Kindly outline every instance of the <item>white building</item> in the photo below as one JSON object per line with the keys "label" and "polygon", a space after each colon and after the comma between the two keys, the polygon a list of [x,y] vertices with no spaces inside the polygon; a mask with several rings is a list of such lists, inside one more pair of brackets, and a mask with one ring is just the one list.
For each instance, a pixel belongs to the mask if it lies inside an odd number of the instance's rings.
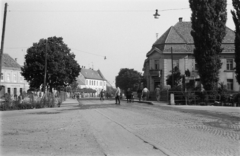
{"label": "white building", "polygon": [[92,69],[88,69],[82,68],[78,78],[77,79],[78,85],[79,83],[79,88],[90,88],[96,90],[96,95],[100,95],[99,94],[102,89],[105,91],[106,91],[107,81],[99,70],[96,71]]}
{"label": "white building", "polygon": [[8,93],[12,95],[18,95],[22,93],[24,90],[26,93],[29,88],[29,84],[25,81],[23,76],[21,74],[21,66],[11,57],[7,54],[3,54],[2,57],[2,65],[1,82],[1,86],[4,86],[3,92],[2,90],[1,93]]}

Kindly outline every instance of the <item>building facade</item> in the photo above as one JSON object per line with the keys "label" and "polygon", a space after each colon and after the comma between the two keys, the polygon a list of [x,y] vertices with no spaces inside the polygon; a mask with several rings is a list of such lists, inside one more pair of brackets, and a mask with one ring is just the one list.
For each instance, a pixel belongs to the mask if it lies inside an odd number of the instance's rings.
{"label": "building facade", "polygon": [[[147,81],[147,87],[152,91],[160,84],[162,89],[167,86],[166,79],[167,81],[167,76],[171,74],[173,63],[173,67],[177,66],[180,70],[181,74],[184,74],[188,69],[190,72],[190,79],[195,81],[195,85],[200,82],[199,76],[197,72],[197,65],[193,54],[194,46],[194,42],[190,32],[192,31],[191,22],[183,22],[181,17],[175,25],[171,27],[152,45],[152,49],[147,53],[147,57],[145,61],[143,66],[144,76]],[[226,85],[228,90],[239,91],[240,87],[235,77],[235,73],[234,69],[235,65],[234,59],[235,55],[235,45],[234,47],[235,34],[233,30],[226,28],[226,35],[223,41],[222,46],[223,50],[220,57],[222,63],[222,67],[219,74],[219,83],[221,82]]]}
{"label": "building facade", "polygon": [[107,81],[102,74],[100,70],[97,70],[82,68],[80,73],[77,79],[78,85],[79,83],[79,88],[92,88],[90,89],[96,90],[96,95],[99,95],[100,91],[103,89],[105,92],[107,88]]}
{"label": "building facade", "polygon": [[3,91],[0,93],[8,93],[11,95],[19,95],[23,92],[25,91],[26,93],[29,88],[29,84],[25,81],[23,76],[21,74],[21,66],[11,57],[7,54],[3,54],[2,59],[2,65],[1,82],[1,86],[5,86],[3,87]]}

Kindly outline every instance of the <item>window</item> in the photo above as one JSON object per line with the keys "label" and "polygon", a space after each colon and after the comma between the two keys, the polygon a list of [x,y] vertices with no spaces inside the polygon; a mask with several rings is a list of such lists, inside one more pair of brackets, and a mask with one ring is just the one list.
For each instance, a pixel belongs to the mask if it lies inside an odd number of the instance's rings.
{"label": "window", "polygon": [[88,85],[88,80],[85,80],[86,85]]}
{"label": "window", "polygon": [[10,74],[7,74],[7,81],[10,82]]}
{"label": "window", "polygon": [[227,79],[227,89],[229,90],[233,90],[233,79]]}
{"label": "window", "polygon": [[227,70],[233,70],[233,59],[227,59]]}
{"label": "window", "polygon": [[3,80],[3,73],[1,73],[1,80]]}
{"label": "window", "polygon": [[13,81],[16,82],[17,82],[17,78],[16,74],[13,74]]}
{"label": "window", "polygon": [[173,68],[178,67],[179,69],[179,60],[173,60]]}
{"label": "window", "polygon": [[154,64],[155,70],[159,69],[159,60],[154,60]]}

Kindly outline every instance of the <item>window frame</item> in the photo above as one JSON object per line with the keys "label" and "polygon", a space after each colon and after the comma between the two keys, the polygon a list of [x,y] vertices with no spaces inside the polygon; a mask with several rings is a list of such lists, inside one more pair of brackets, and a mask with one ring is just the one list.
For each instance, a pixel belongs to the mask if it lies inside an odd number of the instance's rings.
{"label": "window frame", "polygon": [[233,59],[226,59],[226,70],[231,70],[229,71],[233,70],[234,66],[233,68]]}
{"label": "window frame", "polygon": [[233,79],[227,79],[227,90],[231,90],[232,92],[233,89],[233,85],[234,87],[233,83]]}
{"label": "window frame", "polygon": [[161,62],[158,60],[154,60],[154,69],[156,70],[160,69],[159,63]]}

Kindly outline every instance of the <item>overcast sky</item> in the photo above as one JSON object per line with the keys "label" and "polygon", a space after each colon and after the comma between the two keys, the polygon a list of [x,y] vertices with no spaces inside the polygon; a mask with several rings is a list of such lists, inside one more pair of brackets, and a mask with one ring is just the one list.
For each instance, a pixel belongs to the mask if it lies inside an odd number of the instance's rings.
{"label": "overcast sky", "polygon": [[[156,32],[159,37],[170,27],[174,25],[178,22],[178,18],[182,17],[184,21],[190,21],[191,13],[188,0],[1,0],[1,29],[0,31],[2,36],[2,25],[4,8],[4,4],[8,2],[8,7],[4,46],[4,53],[8,53],[12,57],[17,59],[19,64],[23,65],[24,61],[24,57],[26,50],[41,39],[53,36],[62,37],[64,41],[76,56],[75,58],[80,65],[89,68],[100,69],[106,78],[110,83],[114,82],[117,75],[121,68],[130,68],[142,72],[143,64],[146,58],[146,54],[151,48],[156,39]],[[233,30],[235,29],[231,15],[230,10],[233,9],[231,0],[228,0],[228,17],[227,26]],[[154,19],[153,15],[158,8],[160,16],[159,19]],[[103,59],[106,55],[106,60]]]}

